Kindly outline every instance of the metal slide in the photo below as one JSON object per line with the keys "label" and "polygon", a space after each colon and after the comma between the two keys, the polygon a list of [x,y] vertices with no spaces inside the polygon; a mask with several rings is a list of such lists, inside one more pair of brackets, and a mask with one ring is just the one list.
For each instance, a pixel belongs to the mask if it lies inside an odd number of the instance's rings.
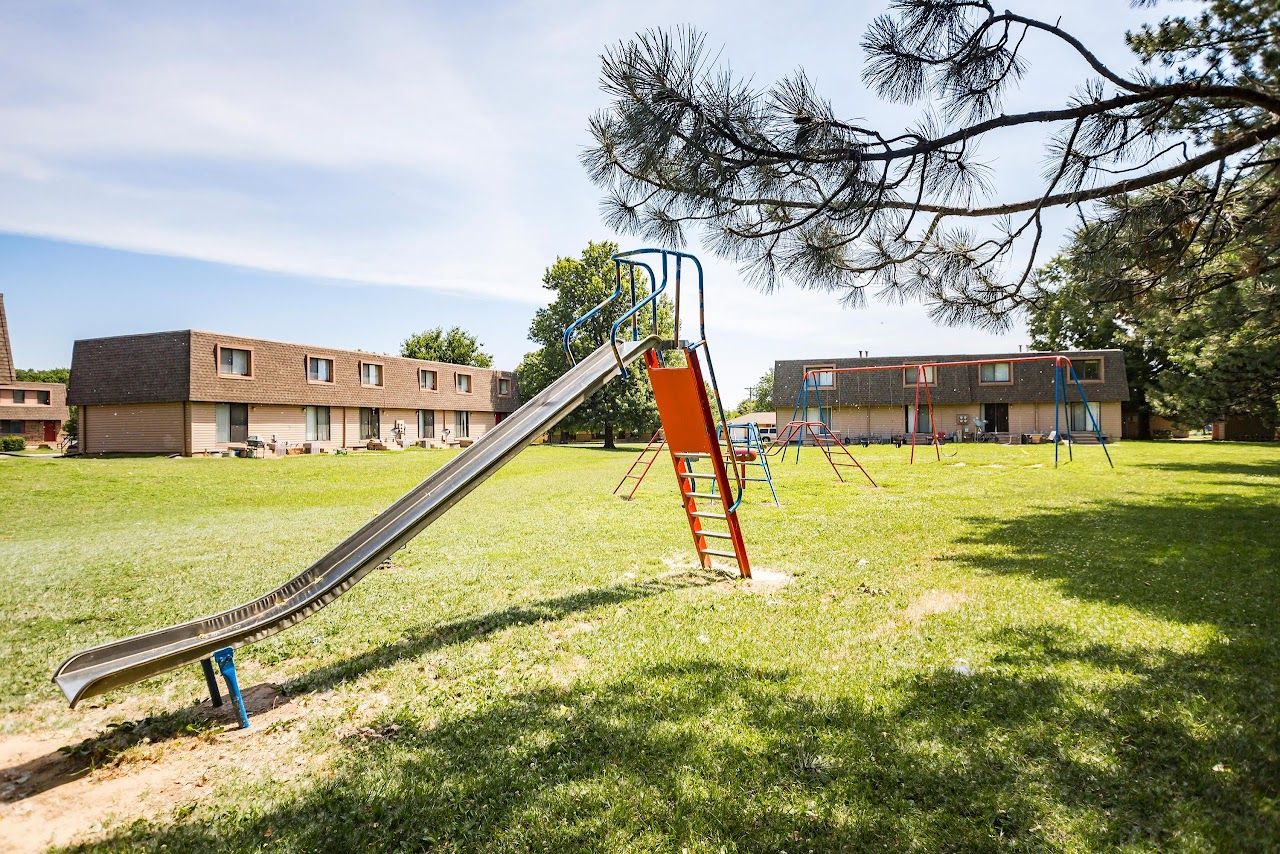
{"label": "metal slide", "polygon": [[289,627],[326,606],[405,545],[547,429],[621,372],[622,367],[660,344],[657,335],[637,340],[604,344],[466,449],[292,580],[253,602],[201,619],[102,645],[73,654],[56,669],[53,678],[73,706],[80,700],[210,656],[215,650],[252,643]]}

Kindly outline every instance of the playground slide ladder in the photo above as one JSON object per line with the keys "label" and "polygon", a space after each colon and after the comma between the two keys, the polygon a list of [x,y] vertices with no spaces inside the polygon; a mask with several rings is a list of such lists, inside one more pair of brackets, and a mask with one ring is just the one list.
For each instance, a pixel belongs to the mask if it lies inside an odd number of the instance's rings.
{"label": "playground slide ladder", "polygon": [[[706,568],[714,567],[713,558],[732,560],[742,578],[750,578],[751,569],[737,513],[741,498],[741,483],[736,498],[715,418],[713,414],[696,347],[683,346],[685,365],[666,367],[659,353],[649,351],[645,358],[668,449],[673,463],[685,513],[701,565]],[[702,463],[709,464],[709,469],[697,467]]]}
{"label": "playground slide ladder", "polygon": [[659,428],[633,461],[630,467],[613,491],[616,496],[630,480],[631,484],[623,498],[627,500],[631,499],[643,481],[648,472],[666,444],[662,429]]}

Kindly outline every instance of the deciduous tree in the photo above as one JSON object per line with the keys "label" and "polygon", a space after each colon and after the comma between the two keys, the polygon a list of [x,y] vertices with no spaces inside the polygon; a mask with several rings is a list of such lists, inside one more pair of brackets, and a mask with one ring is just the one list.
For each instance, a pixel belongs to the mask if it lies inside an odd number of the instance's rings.
{"label": "deciduous tree", "polygon": [[[528,400],[569,369],[569,363],[562,346],[562,333],[572,322],[603,301],[615,288],[615,268],[610,256],[619,250],[615,243],[591,242],[577,258],[560,257],[544,272],[543,285],[553,294],[551,303],[536,312],[528,336],[540,348],[526,355],[516,371],[522,398]],[[657,427],[658,420],[651,389],[642,364],[636,363],[625,380],[614,380],[593,394],[558,426],[563,430],[589,429],[603,433],[605,447],[615,448],[615,430],[651,431]],[[629,297],[616,299],[582,328],[576,340],[583,349],[595,349],[608,341],[610,326],[631,306]],[[671,336],[671,307],[665,300],[660,303],[660,325],[666,336]],[[640,297],[650,292],[650,283],[637,272]]]}
{"label": "deciduous tree", "polygon": [[476,336],[457,326],[446,329],[442,327],[428,329],[410,336],[401,344],[401,355],[406,357],[487,368],[493,365],[493,357],[482,349],[483,345]]}

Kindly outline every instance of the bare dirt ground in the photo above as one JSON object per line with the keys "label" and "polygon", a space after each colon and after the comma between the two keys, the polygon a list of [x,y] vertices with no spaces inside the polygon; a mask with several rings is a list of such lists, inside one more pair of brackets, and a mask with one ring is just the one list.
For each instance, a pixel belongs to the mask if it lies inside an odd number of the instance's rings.
{"label": "bare dirt ground", "polygon": [[[292,749],[300,739],[297,724],[314,700],[294,703],[280,694],[276,685],[264,683],[247,690],[244,697],[252,720],[252,730],[239,730],[230,700],[215,710],[207,700],[200,706],[122,722],[120,714],[132,711],[123,703],[91,710],[73,729],[0,734],[0,852],[43,851],[52,846],[92,840],[111,829],[139,819],[166,817],[175,806],[201,799],[211,792],[215,783],[234,774],[256,773],[271,764],[274,776],[284,781],[305,772],[313,773],[320,759]],[[245,738],[253,738],[252,750],[245,749]]]}

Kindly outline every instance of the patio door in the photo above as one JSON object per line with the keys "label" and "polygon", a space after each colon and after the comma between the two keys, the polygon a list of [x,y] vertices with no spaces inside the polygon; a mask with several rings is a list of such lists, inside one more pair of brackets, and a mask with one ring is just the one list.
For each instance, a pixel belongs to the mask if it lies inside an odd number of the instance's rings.
{"label": "patio door", "polygon": [[986,432],[1009,433],[1009,405],[1005,403],[984,403],[982,407],[983,419],[986,423]]}
{"label": "patio door", "polygon": [[229,443],[243,443],[247,441],[248,435],[248,404],[230,404],[228,408],[229,424]]}
{"label": "patio door", "polygon": [[923,405],[918,407],[908,405],[904,407],[905,413],[905,433],[933,433],[929,408]]}

